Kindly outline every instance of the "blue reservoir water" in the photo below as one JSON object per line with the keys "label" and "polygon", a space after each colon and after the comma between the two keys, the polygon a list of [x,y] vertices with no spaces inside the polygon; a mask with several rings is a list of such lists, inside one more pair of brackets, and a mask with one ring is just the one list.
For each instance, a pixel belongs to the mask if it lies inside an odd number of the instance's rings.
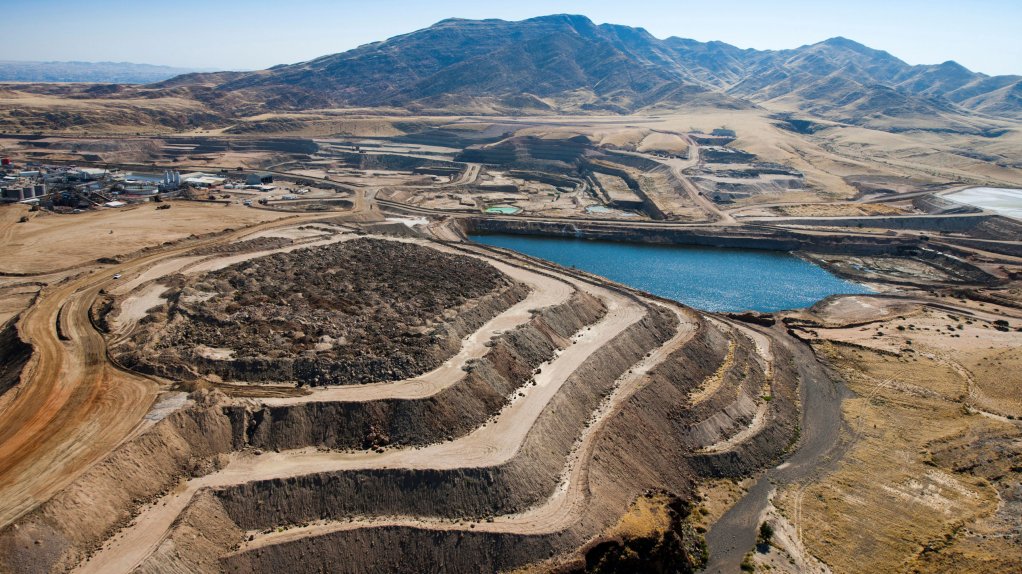
{"label": "blue reservoir water", "polygon": [[473,235],[472,239],[478,243],[510,249],[529,255],[594,273],[653,294],[673,299],[693,307],[710,311],[740,311],[751,310],[768,312],[809,306],[829,295],[867,293],[872,291],[865,286],[836,277],[818,266],[783,252],[687,246],[669,246],[510,235]]}

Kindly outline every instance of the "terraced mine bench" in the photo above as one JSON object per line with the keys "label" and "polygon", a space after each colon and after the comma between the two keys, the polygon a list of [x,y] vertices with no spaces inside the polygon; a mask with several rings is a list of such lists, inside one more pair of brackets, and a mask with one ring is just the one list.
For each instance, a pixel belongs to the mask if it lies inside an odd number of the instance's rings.
{"label": "terraced mine bench", "polygon": [[[663,550],[694,565],[701,561],[699,538],[685,518],[699,477],[748,473],[731,462],[738,452],[756,454],[757,465],[775,458],[790,442],[793,377],[757,337],[682,308],[557,266],[482,247],[391,238],[389,242],[487,263],[526,291],[480,318],[463,321],[443,363],[428,372],[397,380],[313,388],[308,394],[231,400],[215,390],[198,390],[183,408],[157,422],[0,537],[12,564],[38,563],[46,570],[79,564],[81,572],[118,570],[215,572],[280,567],[312,552],[317,559],[301,562],[303,572],[346,565],[346,572],[416,569],[442,563],[449,572],[512,568],[551,559],[565,563],[610,558],[637,539],[612,535],[615,525],[632,504],[650,505],[665,518],[665,528],[644,535],[668,541]],[[300,241],[262,240],[232,248],[203,252],[131,281],[133,292],[144,293],[168,275],[181,287],[252,266],[247,260],[289,257],[311,249],[360,249],[359,239],[310,232]],[[138,335],[130,325],[121,325],[120,339]],[[48,539],[45,553],[25,540]],[[715,453],[698,449],[731,440]],[[131,293],[115,296],[122,310]],[[769,388],[773,399],[763,403],[762,390]],[[69,530],[70,524],[90,524],[90,528]],[[86,495],[91,504],[75,504]]]}

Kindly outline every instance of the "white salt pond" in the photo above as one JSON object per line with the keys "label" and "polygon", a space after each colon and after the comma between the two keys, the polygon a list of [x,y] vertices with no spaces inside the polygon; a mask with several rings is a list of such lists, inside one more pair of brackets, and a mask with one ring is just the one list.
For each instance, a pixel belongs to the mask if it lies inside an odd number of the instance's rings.
{"label": "white salt pond", "polygon": [[976,187],[943,196],[955,202],[991,210],[1006,216],[1022,220],[1022,189]]}

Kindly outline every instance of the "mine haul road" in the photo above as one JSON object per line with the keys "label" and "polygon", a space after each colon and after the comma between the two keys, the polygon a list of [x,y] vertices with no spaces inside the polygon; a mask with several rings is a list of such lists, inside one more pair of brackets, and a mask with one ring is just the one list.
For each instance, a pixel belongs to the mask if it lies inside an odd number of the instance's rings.
{"label": "mine haul road", "polygon": [[792,353],[800,381],[801,419],[801,436],[795,451],[784,459],[783,463],[763,474],[753,485],[711,528],[705,537],[710,557],[705,572],[709,574],[732,574],[739,571],[745,554],[754,548],[759,526],[772,491],[780,486],[802,482],[818,475],[833,467],[842,457],[849,445],[840,439],[842,430],[846,425],[841,412],[841,403],[849,395],[837,376],[831,375],[815,356],[811,348],[783,333],[783,328],[777,325],[778,336],[774,339]]}
{"label": "mine haul road", "polygon": [[[145,273],[199,246],[224,244],[261,231],[327,217],[319,213],[260,224],[205,241],[159,251],[128,262],[71,278],[46,290],[21,320],[22,334],[35,350],[14,399],[1,414],[0,459],[13,462],[0,470],[0,525],[8,524],[54,494],[138,429],[157,393],[158,383],[118,368],[107,359],[106,343],[90,322],[89,309],[98,294],[116,273]],[[129,571],[160,545],[179,514],[200,488],[234,485],[254,480],[350,469],[387,468],[436,469],[495,465],[514,456],[539,414],[571,373],[589,356],[644,315],[643,307],[614,291],[586,283],[572,275],[530,274],[516,265],[492,261],[492,253],[469,247],[509,275],[532,285],[534,294],[470,336],[456,358],[439,368],[435,374],[395,383],[317,390],[305,397],[264,400],[268,405],[319,401],[365,401],[388,397],[422,397],[441,390],[464,362],[481,352],[489,333],[521,324],[528,310],[562,301],[576,288],[596,294],[608,304],[608,315],[546,365],[534,386],[500,413],[496,420],[455,441],[426,448],[347,454],[294,451],[255,456],[234,454],[225,469],[189,482],[148,509],[80,569],[84,572]],[[690,337],[689,311],[674,307],[681,321],[677,334],[620,380],[593,428],[586,431],[569,459],[564,486],[541,507],[475,525],[478,530],[542,533],[565,528],[585,505],[589,448],[608,414],[642,385],[644,375]],[[800,365],[804,403],[803,442],[791,460],[769,474],[778,480],[790,482],[812,473],[814,464],[835,448],[841,416],[825,414],[840,408],[840,392],[821,386],[827,379],[810,351],[788,340],[796,356],[812,364]],[[770,485],[765,477],[709,532],[712,571],[731,571],[751,546]],[[398,517],[392,523],[450,530],[450,522]],[[294,529],[283,534],[255,535],[251,545],[272,544],[302,534]],[[359,526],[358,522],[313,524],[309,534]],[[223,264],[255,255],[221,257]],[[465,252],[423,241],[433,248]],[[145,275],[146,281],[158,278],[162,271]],[[363,525],[382,525],[380,520],[366,520]]]}
{"label": "mine haul road", "polygon": [[[698,147],[693,142],[692,155],[688,160],[659,158],[655,156],[647,156],[651,160],[668,167],[686,193],[703,210],[717,221],[692,221],[657,220],[635,221],[595,217],[577,218],[527,215],[503,216],[484,215],[476,210],[450,211],[416,206],[401,202],[379,198],[376,189],[362,189],[341,184],[330,179],[304,175],[300,178],[326,183],[351,192],[354,205],[352,212],[368,213],[380,209],[385,209],[440,218],[484,218],[490,220],[523,221],[594,225],[604,224],[622,228],[661,229],[693,228],[739,230],[746,228],[774,228],[785,231],[793,231],[784,224],[799,220],[825,220],[839,226],[842,222],[856,223],[865,216],[804,217],[800,216],[765,216],[736,219],[732,210],[723,210],[699,191],[682,170],[698,164]],[[795,230],[801,235],[834,235],[876,238],[877,234],[857,230],[852,227],[839,232],[802,227]],[[932,215],[916,215],[912,214],[883,216],[884,219],[902,220],[938,218],[951,220],[964,216],[975,217],[989,217],[992,213],[983,209],[980,213]],[[457,182],[448,185],[460,185],[473,182],[478,176],[482,165],[470,163]],[[910,229],[898,230],[898,235],[927,235],[925,231]],[[289,172],[266,170],[271,174],[286,177],[297,177]],[[126,169],[147,167],[139,164],[117,164]],[[208,170],[210,166],[189,168],[183,166],[179,169]]]}
{"label": "mine haul road", "polygon": [[[684,190],[699,207],[718,220],[716,222],[652,221],[630,221],[618,219],[587,217],[583,219],[559,217],[521,215],[510,217],[487,217],[491,219],[523,220],[532,221],[551,221],[569,223],[605,223],[635,227],[671,228],[676,227],[740,227],[741,223],[737,221],[726,211],[722,210],[706,197],[699,194],[698,190],[682,172],[686,168],[695,164],[698,160],[665,160],[651,155],[649,158],[670,168]],[[342,184],[326,178],[303,175],[300,178],[325,183],[348,190],[352,195],[351,199],[355,204],[353,211],[364,212],[371,212],[374,206],[436,217],[479,217],[484,215],[475,210],[451,211],[420,207],[377,197],[376,190],[367,190]],[[481,169],[481,164],[469,163],[466,169],[455,182],[449,183],[446,187],[470,184],[477,180]],[[268,173],[284,177],[297,177],[285,171],[262,170]],[[136,164],[117,164],[126,169],[146,167]],[[179,169],[194,169],[200,171],[211,167],[187,167],[183,166]]]}
{"label": "mine haul road", "polygon": [[699,165],[699,146],[690,141],[689,159],[679,159],[675,158],[667,159],[651,155],[641,154],[635,154],[668,167],[679,185],[689,197],[691,201],[715,220],[708,223],[720,226],[731,226],[739,224],[730,213],[722,209],[714,202],[701,193],[694,183],[684,174],[684,170]]}
{"label": "mine haul road", "polygon": [[650,371],[690,340],[694,332],[691,312],[679,307],[670,307],[681,322],[679,330],[670,339],[633,367],[615,383],[615,388],[594,414],[595,422],[584,431],[568,459],[562,481],[552,496],[542,504],[520,513],[496,516],[486,521],[465,521],[453,527],[450,521],[415,517],[402,517],[373,520],[340,520],[324,521],[307,526],[272,532],[254,531],[248,532],[246,538],[250,538],[237,552],[243,552],[262,547],[286,542],[310,536],[316,536],[338,531],[381,526],[401,526],[437,530],[460,530],[486,532],[501,532],[533,535],[554,533],[567,529],[582,516],[589,500],[589,471],[596,440],[612,416],[632,395],[643,387]]}
{"label": "mine haul road", "polygon": [[[484,532],[495,532],[533,535],[555,533],[567,528],[581,517],[588,502],[589,485],[588,476],[595,439],[620,406],[633,394],[644,386],[644,378],[652,369],[685,344],[693,334],[692,311],[678,307],[669,306],[682,323],[673,337],[655,350],[618,381],[613,392],[594,414],[595,423],[583,433],[569,457],[561,484],[552,496],[540,505],[520,513],[493,517],[486,521],[466,521],[452,526],[450,521],[412,517],[388,517],[379,519],[329,520],[283,530],[253,531],[246,533],[247,540],[236,553],[242,553],[274,545],[345,530],[387,526],[399,526],[440,531],[458,530]],[[755,342],[759,359],[766,369],[772,370],[771,338],[739,323],[731,322],[732,326]]]}
{"label": "mine haul road", "polygon": [[120,264],[105,267],[85,266],[80,274],[44,289],[34,305],[19,320],[19,333],[33,349],[32,357],[22,374],[20,384],[12,391],[15,395],[0,413],[0,527],[6,526],[58,492],[89,467],[107,455],[142,423],[157,394],[158,386],[155,381],[117,367],[108,360],[105,340],[90,322],[89,310],[99,291],[108,285],[115,274],[125,274],[198,247],[225,243],[257,231],[323,217],[317,214],[267,222],[181,247],[172,247]]}

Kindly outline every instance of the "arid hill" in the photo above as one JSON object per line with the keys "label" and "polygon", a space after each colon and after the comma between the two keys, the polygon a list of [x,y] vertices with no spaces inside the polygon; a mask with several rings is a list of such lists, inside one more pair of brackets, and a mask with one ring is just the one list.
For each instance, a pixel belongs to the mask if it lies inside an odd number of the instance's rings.
{"label": "arid hill", "polygon": [[[628,113],[691,108],[744,109],[762,105],[772,109],[796,110],[829,120],[889,130],[932,129],[995,135],[1002,126],[997,120],[1022,118],[1022,76],[992,77],[970,71],[954,62],[914,67],[889,54],[841,37],[780,52],[740,49],[722,42],[701,42],[673,37],[660,40],[643,29],[609,24],[597,25],[584,16],[554,15],[520,21],[448,19],[418,31],[312,60],[258,71],[185,74],[150,86],[94,86],[11,85],[13,99],[24,109],[38,103],[29,94],[77,100],[96,99],[98,107],[113,107],[120,115],[135,110],[132,121],[180,129],[198,126],[221,126],[231,119],[281,111],[366,107],[433,113]],[[90,123],[88,114],[77,108],[72,112],[83,117],[45,117],[58,128],[70,121]],[[171,104],[186,115],[171,116],[156,102]],[[48,129],[46,122],[37,122],[31,128]]]}
{"label": "arid hill", "polygon": [[[840,37],[790,50],[772,51],[743,50],[720,42],[705,43],[677,38],[658,39],[641,28],[594,23],[584,16],[556,15],[517,22],[447,19],[429,28],[307,62],[244,74],[216,83],[217,92],[260,92],[267,108],[299,108],[341,106],[406,106],[422,108],[454,108],[487,103],[495,109],[567,110],[629,112],[652,106],[704,104],[720,107],[745,107],[768,100],[793,99],[802,109],[848,122],[870,115],[903,116],[964,113],[975,111],[1016,117],[1022,110],[1017,94],[1022,78],[1015,76],[993,78],[970,71],[952,61],[938,66],[911,66],[889,54]],[[202,74],[170,79],[165,86],[188,86],[204,82]]]}

